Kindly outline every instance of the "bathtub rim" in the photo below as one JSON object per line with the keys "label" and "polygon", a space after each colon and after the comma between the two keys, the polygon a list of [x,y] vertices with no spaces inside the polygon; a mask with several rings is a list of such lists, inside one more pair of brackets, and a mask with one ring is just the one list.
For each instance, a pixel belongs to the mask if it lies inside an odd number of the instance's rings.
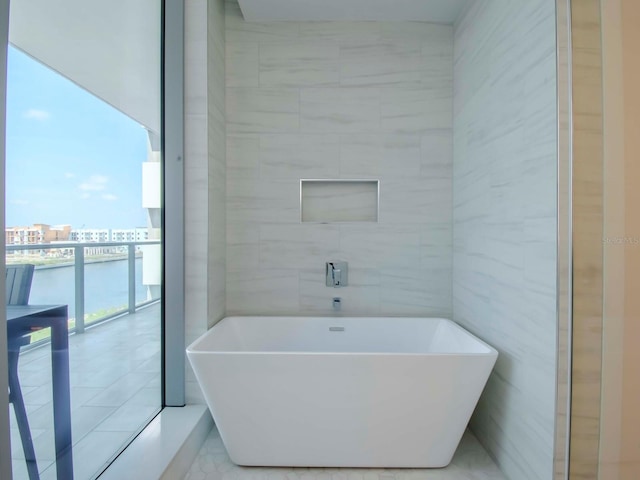
{"label": "bathtub rim", "polygon": [[[213,355],[230,355],[234,356],[257,355],[276,355],[289,356],[293,355],[316,356],[379,356],[402,357],[466,357],[470,356],[489,357],[494,357],[494,363],[500,354],[496,349],[454,321],[445,317],[387,316],[350,315],[346,316],[331,316],[271,315],[231,315],[223,318],[188,345],[185,349],[187,356],[204,354]],[[488,350],[488,352],[362,352],[345,351],[341,352],[293,350],[289,351],[241,350],[226,351],[197,349],[198,345],[215,332],[216,327],[224,322],[229,322],[234,319],[243,319],[241,318],[264,319],[284,318],[288,319],[321,320],[334,319],[338,320],[355,318],[425,320],[432,320],[445,321],[450,326],[470,337]]]}

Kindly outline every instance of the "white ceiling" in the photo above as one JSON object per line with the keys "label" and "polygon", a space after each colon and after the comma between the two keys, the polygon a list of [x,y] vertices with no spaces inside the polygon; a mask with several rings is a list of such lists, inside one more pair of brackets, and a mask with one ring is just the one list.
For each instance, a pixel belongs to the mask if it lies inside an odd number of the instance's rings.
{"label": "white ceiling", "polygon": [[11,0],[9,41],[15,46],[156,133],[160,133],[160,50],[159,46],[161,17],[159,2],[155,0],[110,0],[106,2],[79,0]]}
{"label": "white ceiling", "polygon": [[401,21],[419,21],[441,23],[453,23],[462,10],[471,0],[238,0],[246,21]]}

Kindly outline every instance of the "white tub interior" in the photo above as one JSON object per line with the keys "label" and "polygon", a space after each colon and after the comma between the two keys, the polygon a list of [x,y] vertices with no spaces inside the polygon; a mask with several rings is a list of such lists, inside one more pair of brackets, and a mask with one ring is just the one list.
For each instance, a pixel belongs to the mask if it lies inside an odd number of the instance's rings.
{"label": "white tub interior", "polygon": [[495,350],[460,327],[450,320],[439,318],[339,317],[227,317],[189,347],[190,352],[203,352],[254,353],[258,352],[291,353],[406,354],[493,354]]}

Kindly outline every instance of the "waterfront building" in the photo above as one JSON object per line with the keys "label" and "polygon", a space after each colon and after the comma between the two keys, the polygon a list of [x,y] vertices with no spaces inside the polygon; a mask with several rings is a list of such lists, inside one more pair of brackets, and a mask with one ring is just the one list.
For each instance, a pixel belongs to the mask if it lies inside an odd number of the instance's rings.
{"label": "waterfront building", "polygon": [[56,241],[66,241],[70,239],[71,225],[64,225],[52,226],[45,224],[35,224],[31,226],[6,227],[5,232],[5,240],[7,245],[29,245],[45,243],[50,243]]}
{"label": "waterfront building", "polygon": [[76,230],[72,230],[71,233],[70,240],[75,241],[80,243],[101,242],[110,242],[110,229],[78,229]]}
{"label": "waterfront building", "polygon": [[139,242],[148,240],[149,236],[149,232],[147,228],[139,227],[138,228],[128,229],[111,229],[111,241],[116,242]]}

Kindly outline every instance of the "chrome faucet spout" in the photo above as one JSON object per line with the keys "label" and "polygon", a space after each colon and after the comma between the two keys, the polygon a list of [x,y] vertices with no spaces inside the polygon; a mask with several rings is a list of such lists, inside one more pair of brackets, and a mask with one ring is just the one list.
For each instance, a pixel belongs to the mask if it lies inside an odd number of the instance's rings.
{"label": "chrome faucet spout", "polygon": [[333,303],[332,303],[334,311],[339,311],[341,308],[341,298],[339,297],[334,297],[333,299]]}

